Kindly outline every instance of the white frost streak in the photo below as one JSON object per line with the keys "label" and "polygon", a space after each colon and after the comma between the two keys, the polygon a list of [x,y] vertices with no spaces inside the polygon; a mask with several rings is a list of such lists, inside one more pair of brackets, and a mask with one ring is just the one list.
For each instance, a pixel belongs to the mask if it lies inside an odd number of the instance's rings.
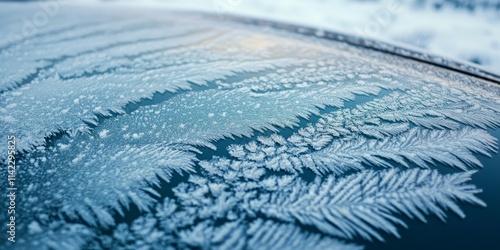
{"label": "white frost streak", "polygon": [[456,203],[457,199],[477,205],[486,206],[483,202],[473,195],[481,191],[464,184],[470,180],[471,172],[467,172],[448,175],[441,175],[436,171],[414,169],[400,172],[396,170],[382,171],[366,171],[343,178],[337,179],[330,177],[323,181],[318,178],[313,184],[297,183],[289,188],[276,191],[262,196],[265,201],[257,202],[259,210],[267,215],[287,221],[298,221],[303,224],[311,225],[328,234],[345,238],[351,238],[357,235],[369,240],[374,237],[382,241],[382,237],[376,230],[381,230],[399,237],[395,225],[406,225],[392,213],[402,213],[411,218],[415,217],[425,222],[425,215],[433,214],[444,221],[446,209],[451,210],[461,217],[466,217]]}
{"label": "white frost streak", "polygon": [[[463,171],[482,166],[476,154],[490,155],[497,150],[497,141],[485,129],[500,126],[500,88],[473,78],[420,63],[336,42],[292,35],[284,31],[269,32],[252,27],[209,19],[201,16],[137,10],[132,13],[137,21],[127,21],[92,8],[86,11],[69,7],[38,33],[12,41],[0,41],[0,137],[16,134],[21,159],[18,180],[25,188],[17,209],[28,226],[19,247],[33,249],[45,248],[66,249],[98,246],[115,249],[175,248],[254,249],[357,249],[361,247],[337,239],[350,240],[358,236],[368,239],[382,239],[381,231],[398,236],[397,225],[404,225],[399,214],[424,221],[427,215],[435,215],[444,220],[448,209],[463,217],[459,202],[486,205],[473,195],[480,191],[469,182],[472,171],[444,175],[429,169],[439,164]],[[142,214],[131,223],[115,224],[116,215],[127,216],[133,204]],[[2,34],[16,29],[17,16],[6,14],[6,24],[0,27]],[[31,8],[13,7],[0,13],[24,13]],[[228,142],[228,155],[215,145]],[[207,148],[218,151],[202,161]],[[313,183],[303,180],[308,173],[317,177]],[[239,137],[247,137],[247,143],[238,143]],[[157,188],[167,188],[168,197]],[[388,169],[366,171],[367,167]],[[95,20],[88,23],[67,20]],[[1,171],[0,178],[6,179],[6,171]],[[269,136],[254,136],[262,131]],[[102,234],[106,228],[113,234]]]}

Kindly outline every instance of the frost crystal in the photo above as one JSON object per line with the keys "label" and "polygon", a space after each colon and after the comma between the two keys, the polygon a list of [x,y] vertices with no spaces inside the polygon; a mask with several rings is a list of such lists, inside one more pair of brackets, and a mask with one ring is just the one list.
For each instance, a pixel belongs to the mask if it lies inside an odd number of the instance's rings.
{"label": "frost crystal", "polygon": [[[397,227],[406,226],[403,217],[425,221],[430,214],[445,219],[449,210],[463,218],[462,203],[485,206],[475,195],[481,191],[469,182],[474,169],[482,167],[477,155],[491,156],[497,149],[497,139],[488,132],[500,126],[500,88],[485,81],[430,65],[338,42],[299,35],[289,31],[265,29],[231,21],[223,22],[211,16],[135,10],[133,19],[106,15],[106,8],[81,9],[69,6],[35,34],[0,38],[0,138],[14,133],[18,141],[18,184],[24,190],[17,203],[19,241],[15,247],[33,249],[183,249],[187,248],[220,249],[359,249],[365,240],[383,240],[383,233],[399,236]],[[23,14],[33,12],[32,5],[5,5],[9,18],[0,28],[3,33],[14,34]],[[444,166],[454,173],[440,173]],[[5,171],[1,171],[0,178],[7,179]]]}

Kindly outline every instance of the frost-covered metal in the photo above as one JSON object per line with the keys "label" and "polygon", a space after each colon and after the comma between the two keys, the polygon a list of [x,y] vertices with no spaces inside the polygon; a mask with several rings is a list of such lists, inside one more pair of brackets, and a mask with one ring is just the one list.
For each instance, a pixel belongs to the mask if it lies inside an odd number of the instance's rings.
{"label": "frost-covered metal", "polygon": [[[483,202],[474,195],[481,191],[469,182],[474,170],[482,167],[477,155],[489,156],[497,151],[497,141],[486,129],[497,129],[500,124],[500,86],[487,80],[495,77],[479,71],[479,77],[435,66],[396,55],[328,39],[302,35],[282,29],[268,28],[196,14],[124,9],[119,14],[103,7],[67,7],[33,35],[17,37],[19,19],[10,13],[29,13],[31,6],[3,5],[0,14],[10,18],[0,29],[3,35],[0,42],[0,137],[16,134],[20,159],[17,178],[24,191],[18,202],[20,239],[15,246],[21,248],[112,248],[147,249],[192,247],[230,249],[288,248],[293,249],[357,249],[362,247],[350,242],[357,238],[382,240],[382,231],[397,236],[399,227],[405,226],[402,216],[426,221],[426,216],[434,215],[444,220],[450,210],[462,217],[461,202],[484,206]],[[455,173],[441,174],[435,165],[449,166]]]}

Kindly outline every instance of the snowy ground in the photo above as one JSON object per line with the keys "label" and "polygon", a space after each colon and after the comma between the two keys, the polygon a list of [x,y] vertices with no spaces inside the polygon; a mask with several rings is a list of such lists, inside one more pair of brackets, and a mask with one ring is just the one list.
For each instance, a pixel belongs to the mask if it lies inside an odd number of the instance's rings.
{"label": "snowy ground", "polygon": [[[149,0],[139,2],[130,0],[119,0],[120,4],[137,5],[207,11],[222,14],[238,14],[299,24],[375,38],[380,40],[403,43],[423,48],[446,57],[463,59],[480,64],[489,70],[500,73],[500,1],[482,0],[474,1],[452,0],[434,0],[430,1],[420,0],[405,1],[397,0],[361,0],[357,1],[339,0],[334,1],[324,0],[311,0],[307,1],[297,0],[270,1],[266,0]],[[108,1],[113,5],[118,1]]]}

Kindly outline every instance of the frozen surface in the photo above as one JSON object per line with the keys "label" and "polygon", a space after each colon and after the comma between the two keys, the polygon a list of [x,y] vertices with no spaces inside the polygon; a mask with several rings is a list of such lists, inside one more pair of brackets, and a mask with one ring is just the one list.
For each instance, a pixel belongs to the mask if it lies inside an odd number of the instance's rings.
{"label": "frozen surface", "polygon": [[[237,14],[287,22],[348,33],[356,35],[405,44],[422,48],[447,57],[458,58],[482,65],[494,72],[500,73],[500,4],[498,0],[413,0],[409,1],[393,0],[312,0],[308,1],[294,0],[275,1],[257,0],[216,0],[212,1],[196,0],[185,1],[165,0],[147,0],[139,4],[149,6],[213,12],[223,17],[228,14]],[[127,5],[136,5],[135,1],[121,0],[120,3]]]}
{"label": "frozen surface", "polygon": [[[388,235],[398,236],[408,219],[426,220],[431,214],[444,221],[450,212],[465,218],[462,208],[466,203],[478,206],[487,205],[475,195],[481,191],[471,182],[472,174],[483,166],[478,156],[491,156],[497,152],[497,138],[489,133],[500,125],[500,88],[493,83],[463,74],[403,58],[328,40],[201,15],[103,5],[93,6],[66,6],[47,24],[28,36],[17,36],[23,17],[39,10],[39,5],[2,3],[0,14],[5,21],[2,31],[10,35],[0,39],[0,136],[16,135],[19,155],[18,185],[24,187],[17,206],[19,214],[17,248],[57,249],[84,248],[179,248],[262,249],[275,247],[333,249],[358,249],[371,240],[381,240]],[[0,178],[7,179],[6,172],[1,171]]]}

